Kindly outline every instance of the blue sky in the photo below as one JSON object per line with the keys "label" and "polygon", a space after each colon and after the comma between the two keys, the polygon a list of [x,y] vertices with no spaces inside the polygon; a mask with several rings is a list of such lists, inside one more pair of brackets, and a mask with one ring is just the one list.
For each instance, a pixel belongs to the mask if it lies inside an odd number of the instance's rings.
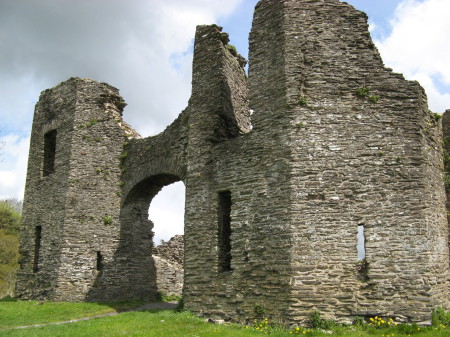
{"label": "blue sky", "polygon": [[[247,35],[241,33],[250,31],[253,11],[258,0],[244,0],[239,5],[232,15],[220,18],[217,23],[225,28],[223,29],[231,35],[231,41],[238,49],[243,56],[247,56],[247,47],[248,43],[247,39]],[[391,31],[392,27],[390,26],[389,22],[392,17],[395,10],[401,0],[348,0],[346,2],[369,15],[370,22],[376,22],[377,30],[373,32],[372,36],[378,39],[388,35]]]}
{"label": "blue sky", "polygon": [[[119,88],[128,104],[123,117],[145,137],[162,131],[187,104],[190,93],[191,68],[193,39],[196,24],[218,23],[230,34],[231,41],[242,55],[247,56],[248,40],[254,6],[258,0],[133,0],[98,0],[84,1],[62,0],[0,0],[0,140],[4,145],[0,165],[0,198],[10,197],[23,198],[29,137],[34,107],[41,91],[57,84],[72,76],[86,77],[109,83]],[[419,80],[427,92],[431,110],[441,113],[450,107],[450,23],[447,17],[450,12],[450,0],[348,0],[347,2],[368,14],[372,36],[387,66],[404,74],[406,78]],[[166,187],[152,204],[155,217],[167,218],[172,214],[178,214],[177,219],[169,222],[182,222],[183,187]],[[177,200],[178,206],[171,205],[167,200]]]}

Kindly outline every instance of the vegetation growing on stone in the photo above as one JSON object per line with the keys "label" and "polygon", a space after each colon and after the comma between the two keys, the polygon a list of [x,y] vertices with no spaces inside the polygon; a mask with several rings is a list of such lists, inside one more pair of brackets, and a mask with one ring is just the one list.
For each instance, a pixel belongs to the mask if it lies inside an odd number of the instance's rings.
{"label": "vegetation growing on stone", "polygon": [[305,106],[307,105],[307,101],[305,96],[304,98],[303,96],[299,98],[299,103],[301,106]]}
{"label": "vegetation growing on stone", "polygon": [[112,217],[110,216],[105,216],[103,219],[104,224],[107,225],[111,224],[112,222]]}
{"label": "vegetation growing on stone", "polygon": [[90,127],[98,123],[98,120],[97,119],[93,119],[89,121],[86,125],[88,127]]}
{"label": "vegetation growing on stone", "polygon": [[327,330],[337,325],[334,321],[332,321],[323,319],[319,311],[312,311],[309,315],[309,326],[316,329],[323,329]]}
{"label": "vegetation growing on stone", "polygon": [[446,172],[444,174],[444,182],[446,189],[448,189],[449,191],[450,187],[450,174]]}
{"label": "vegetation growing on stone", "polygon": [[238,53],[236,48],[235,46],[231,44],[227,44],[226,47],[230,52],[233,56],[237,57]]}
{"label": "vegetation growing on stone", "polygon": [[364,86],[365,87],[361,87],[356,90],[356,95],[359,97],[367,97],[369,93],[369,88],[368,88]]}
{"label": "vegetation growing on stone", "polygon": [[442,143],[443,153],[444,164],[445,164],[449,163],[450,159],[450,156],[447,150],[448,143],[448,139],[446,138],[444,138]]}
{"label": "vegetation growing on stone", "polygon": [[379,96],[375,95],[370,95],[368,99],[373,103],[377,103],[379,99]]}
{"label": "vegetation growing on stone", "polygon": [[119,157],[120,160],[123,161],[128,157],[128,152],[123,152]]}
{"label": "vegetation growing on stone", "polygon": [[91,119],[90,121],[84,124],[81,124],[76,127],[79,129],[86,127],[91,127],[99,122],[97,119]]}
{"label": "vegetation growing on stone", "polygon": [[369,87],[365,86],[358,88],[355,93],[358,97],[367,99],[372,103],[376,103],[378,102],[380,98],[378,95],[370,94],[371,91]]}
{"label": "vegetation growing on stone", "polygon": [[265,307],[263,305],[259,304],[255,304],[254,307],[254,311],[255,317],[260,318],[264,317],[267,313]]}

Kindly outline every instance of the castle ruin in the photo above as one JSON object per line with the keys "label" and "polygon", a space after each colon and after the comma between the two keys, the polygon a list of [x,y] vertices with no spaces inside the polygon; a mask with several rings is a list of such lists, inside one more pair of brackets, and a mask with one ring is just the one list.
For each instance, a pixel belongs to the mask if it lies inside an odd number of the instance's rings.
{"label": "castle ruin", "polygon": [[[269,316],[281,317],[288,323],[302,323],[313,309],[321,312],[325,318],[348,322],[356,316],[387,316],[409,321],[429,320],[434,307],[449,308],[449,252],[441,120],[428,110],[425,92],[420,85],[385,67],[368,31],[367,15],[338,0],[261,0],[256,6],[250,40],[249,75],[244,74],[244,60],[228,46],[228,36],[217,25],[197,27],[193,63],[192,94],[187,107],[163,133],[143,139],[121,119],[125,104],[117,89],[91,80],[72,78],[41,94],[34,116],[24,205],[21,250],[22,257],[16,292],[20,298],[73,301],[154,300],[157,288],[152,239],[152,223],[148,218],[149,203],[165,185],[181,180],[186,186],[184,280],[183,296],[187,309],[206,317],[243,321],[255,317],[255,307],[264,308]],[[363,238],[358,257],[358,230]]]}

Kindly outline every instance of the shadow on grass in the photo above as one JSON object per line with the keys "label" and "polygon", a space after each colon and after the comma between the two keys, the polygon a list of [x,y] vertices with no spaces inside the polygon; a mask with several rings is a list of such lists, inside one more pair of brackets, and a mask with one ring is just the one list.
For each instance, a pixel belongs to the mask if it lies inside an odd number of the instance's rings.
{"label": "shadow on grass", "polygon": [[9,297],[11,296],[7,296],[5,297],[1,299],[0,298],[0,302],[17,302],[18,300],[17,298]]}
{"label": "shadow on grass", "polygon": [[133,301],[110,302],[93,302],[100,305],[108,306],[113,309],[118,313],[130,311],[157,312],[169,310],[177,310],[179,304],[171,302],[146,302],[142,301],[132,300]]}
{"label": "shadow on grass", "polygon": [[109,302],[90,302],[88,303],[93,303],[101,305],[107,306],[119,313],[122,312],[126,311],[135,310],[140,307],[146,304],[145,303],[144,301],[131,300],[133,301],[129,301]]}

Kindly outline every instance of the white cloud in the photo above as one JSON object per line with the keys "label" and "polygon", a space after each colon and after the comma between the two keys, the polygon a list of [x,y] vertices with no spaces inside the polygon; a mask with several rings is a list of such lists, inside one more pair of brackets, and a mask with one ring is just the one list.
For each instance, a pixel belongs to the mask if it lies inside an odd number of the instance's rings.
{"label": "white cloud", "polygon": [[4,144],[1,156],[0,169],[0,199],[11,198],[23,199],[26,173],[26,167],[28,158],[29,144],[30,138],[21,138],[15,135],[8,135],[0,138],[0,143]]}
{"label": "white cloud", "polygon": [[[51,87],[73,76],[90,78],[109,83],[118,88],[128,104],[124,112],[124,118],[144,136],[157,134],[170,124],[187,105],[191,89],[192,46],[196,25],[213,23],[232,12],[243,0],[172,0],[168,1],[152,0],[106,0],[84,1],[62,0],[36,0],[0,1],[0,131],[6,145],[0,166],[0,197],[23,198],[29,141],[27,137],[30,133],[34,107],[41,91]],[[181,231],[169,229],[173,223],[183,221],[183,212],[180,208],[164,210],[164,201],[159,212],[162,216],[155,215],[156,225],[162,224],[162,219],[168,219],[168,225],[160,230],[156,228],[158,240]],[[184,191],[180,187],[165,200],[171,200],[177,192],[184,199]],[[166,188],[161,192],[163,201]]]}
{"label": "white cloud", "polygon": [[154,226],[153,231],[155,234],[153,241],[156,245],[160,244],[161,240],[167,241],[176,234],[184,234],[184,217],[185,195],[185,187],[182,182],[178,182],[165,187],[155,196],[150,205],[149,212],[149,219],[153,222]]}
{"label": "white cloud", "polygon": [[405,0],[397,7],[392,23],[392,34],[382,41],[376,41],[378,47],[386,65],[403,74],[409,79],[419,80],[426,90],[429,97],[429,104],[431,109],[437,112],[442,112],[450,107],[450,94],[440,91],[439,80],[445,85],[450,85],[450,64],[447,59],[450,54],[450,20],[447,19],[450,12],[450,0],[427,0],[423,1],[411,0]]}
{"label": "white cloud", "polygon": [[411,75],[414,79],[418,81],[426,90],[429,105],[431,110],[441,113],[450,108],[450,92],[443,92],[439,90],[437,86],[435,81],[430,74],[423,71],[417,71]]}
{"label": "white cloud", "polygon": [[[86,77],[109,83],[119,88],[129,105],[124,112],[125,119],[145,135],[161,132],[181,111],[187,104],[190,93],[191,63],[191,48],[196,25],[212,23],[222,16],[229,14],[242,0],[199,0],[181,1],[137,0],[131,1],[113,0],[80,1],[64,0],[23,0],[19,1],[0,2],[0,50],[1,88],[9,87],[12,91],[0,99],[0,112],[9,129],[25,124],[30,125],[34,102],[20,103],[24,97],[38,97],[41,91],[73,76]],[[175,54],[178,63],[176,68],[172,61]],[[13,114],[15,119],[9,118],[8,114]],[[17,110],[29,112],[18,114]]]}

